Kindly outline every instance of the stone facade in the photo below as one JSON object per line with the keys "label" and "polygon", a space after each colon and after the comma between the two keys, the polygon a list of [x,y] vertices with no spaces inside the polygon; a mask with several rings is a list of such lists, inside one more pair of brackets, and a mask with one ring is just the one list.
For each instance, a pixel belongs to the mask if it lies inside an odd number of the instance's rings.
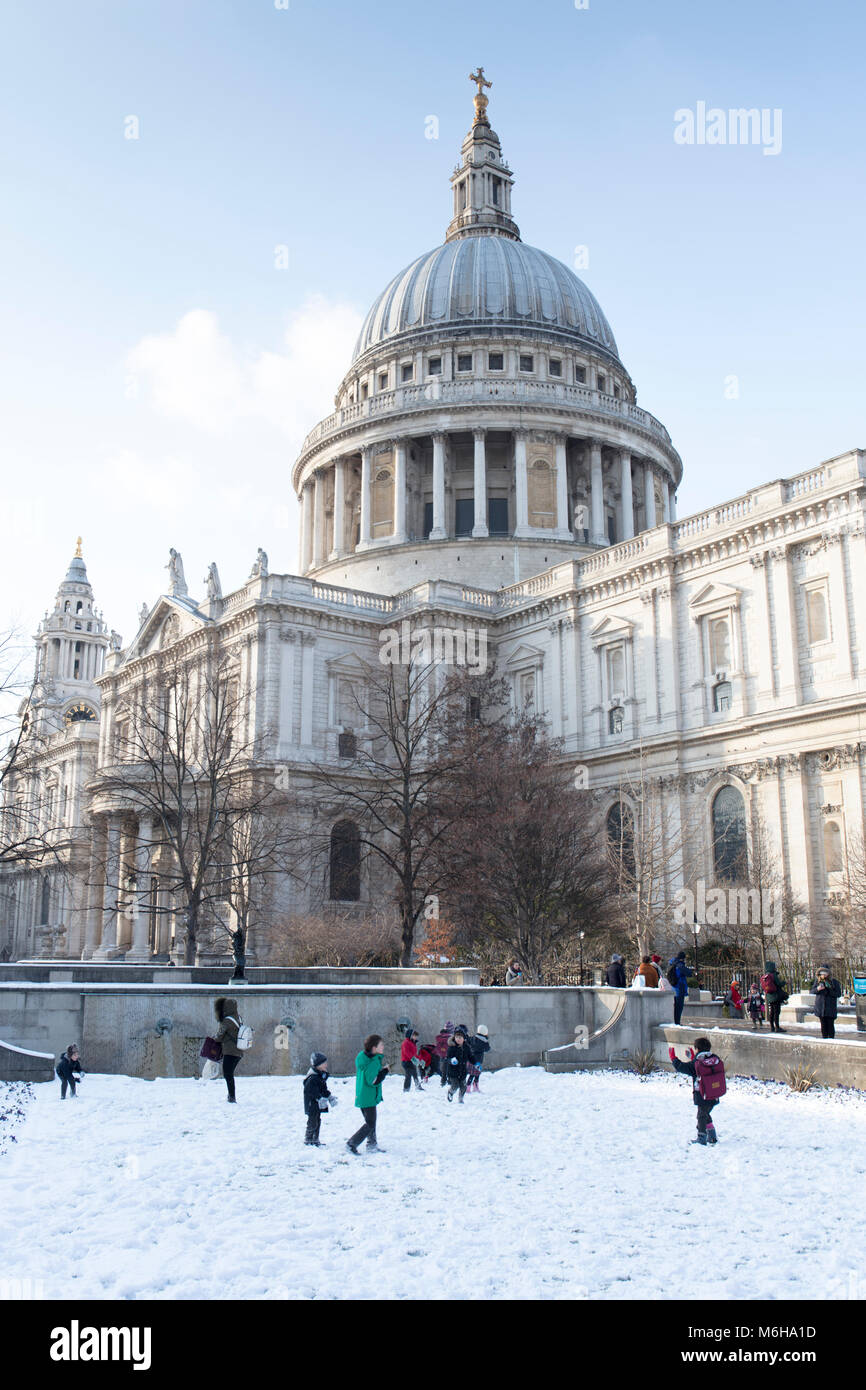
{"label": "stone facade", "polygon": [[[291,475],[302,519],[297,574],[271,574],[261,551],[244,586],[223,597],[214,571],[202,603],[189,596],[179,556],[172,552],[169,589],[146,613],[130,645],[54,688],[58,711],[78,680],[100,718],[94,725],[58,731],[27,767],[33,788],[46,774],[45,756],[65,765],[77,756],[70,825],[91,858],[76,860],[67,898],[37,903],[35,885],[2,875],[3,940],[14,959],[40,950],[45,926],[66,926],[53,949],[71,957],[144,961],[177,953],[178,929],[168,905],[151,910],[161,890],[147,826],[85,794],[88,768],[110,766],[117,743],[118,711],[133,695],[145,699],[167,656],[193,662],[213,643],[234,661],[243,698],[244,735],[257,742],[261,771],[278,776],[341,757],[341,735],[362,738],[350,692],[379,652],[381,632],[405,620],[485,633],[489,654],[509,679],[515,708],[529,701],[546,717],[604,817],[621,800],[637,765],[662,791],[668,835],[690,827],[689,865],[672,860],[667,873],[715,878],[713,808],[723,787],[737,792],[746,842],[758,820],[767,827],[785,873],[822,944],[829,929],[828,900],[844,887],[847,848],[863,835],[866,740],[861,741],[866,653],[866,453],[858,449],[693,516],[676,520],[675,494],[683,467],[664,427],[641,407],[601,309],[572,271],[522,243],[511,215],[511,172],[482,110],[463,146],[446,242],[396,276],[370,310],[332,413],[307,436]],[[277,891],[285,912],[317,908],[328,886],[302,891],[287,880]],[[121,911],[123,873],[137,867],[138,896]],[[366,910],[382,886],[362,877],[358,912]],[[57,639],[46,630],[38,638],[42,653]],[[109,646],[102,626],[92,644]]]}

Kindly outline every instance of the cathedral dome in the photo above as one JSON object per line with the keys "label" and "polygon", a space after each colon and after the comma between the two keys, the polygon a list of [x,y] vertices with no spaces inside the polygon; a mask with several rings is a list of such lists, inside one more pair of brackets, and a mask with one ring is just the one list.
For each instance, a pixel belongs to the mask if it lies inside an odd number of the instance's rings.
{"label": "cathedral dome", "polygon": [[602,348],[618,358],[614,335],[596,299],[579,277],[553,256],[521,241],[481,231],[451,240],[416,259],[390,282],[369,309],[353,352],[355,362],[368,351],[397,343],[402,335],[415,335],[429,330],[440,338],[452,330],[523,329]]}

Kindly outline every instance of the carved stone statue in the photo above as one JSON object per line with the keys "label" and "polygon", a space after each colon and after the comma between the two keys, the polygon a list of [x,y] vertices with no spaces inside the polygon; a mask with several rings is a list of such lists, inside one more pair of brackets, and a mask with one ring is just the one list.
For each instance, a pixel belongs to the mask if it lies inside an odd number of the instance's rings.
{"label": "carved stone statue", "polygon": [[268,557],[266,552],[260,546],[257,551],[257,556],[250,573],[250,578],[265,577],[269,574],[268,565]]}
{"label": "carved stone statue", "polygon": [[120,651],[122,646],[122,637],[118,632],[112,629],[110,635],[110,651]]}
{"label": "carved stone statue", "polygon": [[214,562],[208,565],[208,571],[205,581],[207,588],[207,596],[210,601],[220,600],[222,597],[222,591],[216,563]]}
{"label": "carved stone statue", "polygon": [[177,550],[171,548],[169,561],[167,567],[169,571],[169,593],[184,595],[188,594],[181,555]]}
{"label": "carved stone statue", "polygon": [[139,611],[139,621],[140,625],[143,625],[149,614],[149,607],[147,603],[143,603]]}

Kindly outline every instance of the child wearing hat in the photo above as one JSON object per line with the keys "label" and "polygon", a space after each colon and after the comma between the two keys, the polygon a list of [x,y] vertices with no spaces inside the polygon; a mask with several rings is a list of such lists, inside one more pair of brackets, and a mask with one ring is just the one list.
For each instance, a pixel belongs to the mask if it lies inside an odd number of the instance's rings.
{"label": "child wearing hat", "polygon": [[485,1054],[490,1050],[489,1031],[485,1025],[479,1024],[475,1033],[469,1040],[471,1063],[469,1071],[469,1084],[468,1089],[473,1092],[478,1093],[479,1087],[478,1083],[483,1066]]}
{"label": "child wearing hat", "polygon": [[413,1080],[417,1090],[422,1091],[419,1069],[419,1057],[418,1048],[419,1034],[417,1030],[411,1028],[406,1034],[401,1045],[401,1063],[404,1074],[404,1094],[412,1089]]}
{"label": "child wearing hat", "polygon": [[319,1137],[321,1119],[322,1115],[338,1103],[328,1088],[327,1056],[319,1051],[314,1051],[310,1058],[310,1068],[303,1081],[304,1107],[307,1118],[305,1144],[318,1147],[324,1146]]}

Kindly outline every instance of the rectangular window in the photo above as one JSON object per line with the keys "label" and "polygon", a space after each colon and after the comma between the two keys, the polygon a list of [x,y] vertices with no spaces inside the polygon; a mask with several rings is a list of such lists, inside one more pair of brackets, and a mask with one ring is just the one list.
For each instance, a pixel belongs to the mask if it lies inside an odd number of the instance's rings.
{"label": "rectangular window", "polygon": [[490,536],[505,536],[509,534],[508,515],[508,498],[489,497],[488,502],[488,529]]}
{"label": "rectangular window", "polygon": [[575,367],[575,381],[579,384],[585,384],[586,380],[586,370],[585,366],[577,365]]}
{"label": "rectangular window", "polygon": [[388,386],[388,372],[380,372],[379,374],[378,381],[379,391],[386,390]]}
{"label": "rectangular window", "polygon": [[549,375],[552,377],[561,377],[562,373],[562,362],[558,359],[549,359]]}
{"label": "rectangular window", "polygon": [[620,396],[620,388],[618,384],[614,384],[613,391],[614,397],[619,398]]}
{"label": "rectangular window", "polygon": [[494,179],[492,182],[492,201],[495,206],[499,206],[500,200],[500,185],[498,180]]}
{"label": "rectangular window", "polygon": [[414,371],[414,364],[403,364],[401,367],[401,381],[404,383],[413,381]]}
{"label": "rectangular window", "polygon": [[474,523],[474,498],[463,499],[457,498],[455,504],[455,533],[458,537],[471,535]]}
{"label": "rectangular window", "polygon": [[831,636],[828,605],[826,589],[822,584],[806,589],[805,596],[808,641],[810,645],[829,641]]}
{"label": "rectangular window", "polygon": [[457,363],[457,368],[458,372],[471,372],[473,364],[472,354],[458,354]]}
{"label": "rectangular window", "polygon": [[493,352],[488,354],[488,369],[491,371],[499,371],[504,369],[504,355],[501,353]]}
{"label": "rectangular window", "polygon": [[433,501],[424,502],[424,512],[423,533],[424,539],[428,538],[433,528]]}
{"label": "rectangular window", "polygon": [[368,397],[368,383],[364,381],[361,385],[361,399],[365,401]]}
{"label": "rectangular window", "polygon": [[598,385],[598,389],[601,393],[606,391],[606,379],[603,374],[599,374],[597,378]]}
{"label": "rectangular window", "polygon": [[522,372],[532,372],[534,369],[534,358],[530,355],[521,354],[519,357],[519,370]]}
{"label": "rectangular window", "polygon": [[435,357],[428,360],[428,375],[437,375],[442,373],[442,361],[441,357]]}
{"label": "rectangular window", "polygon": [[354,733],[348,732],[339,733],[339,758],[354,759],[356,755],[356,737]]}

